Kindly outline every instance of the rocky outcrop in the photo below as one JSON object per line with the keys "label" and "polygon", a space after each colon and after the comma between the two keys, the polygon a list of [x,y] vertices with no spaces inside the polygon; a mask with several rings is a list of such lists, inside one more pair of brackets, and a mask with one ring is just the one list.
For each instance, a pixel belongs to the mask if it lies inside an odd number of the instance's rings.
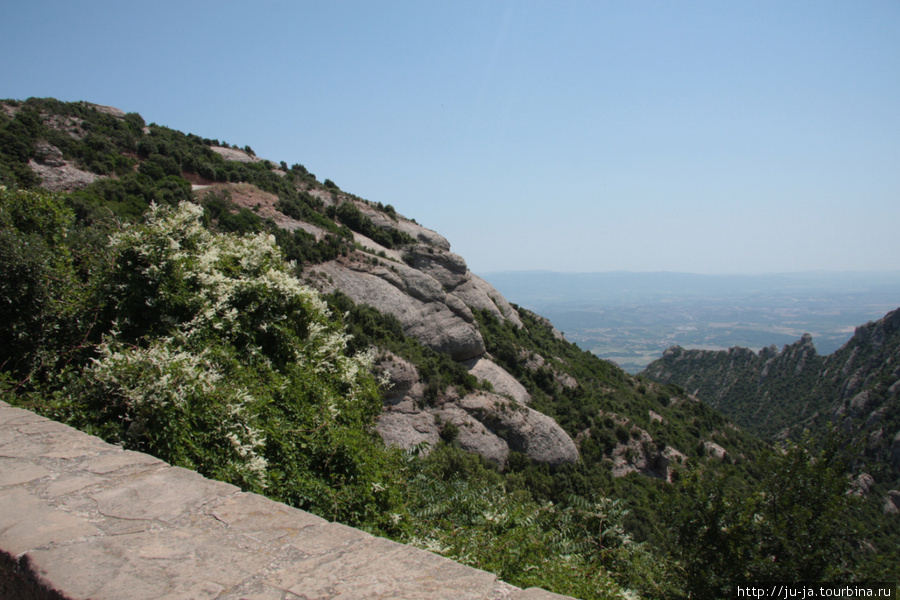
{"label": "rocky outcrop", "polygon": [[900,514],[900,491],[896,490],[890,490],[887,494],[883,508],[883,512],[886,514],[891,514],[895,515]]}
{"label": "rocky outcrop", "polygon": [[[578,458],[578,451],[573,441],[553,419],[536,411],[509,397],[482,391],[460,397],[451,389],[428,406],[424,400],[424,388],[413,365],[393,355],[385,354],[376,365],[376,370],[385,374],[388,381],[385,385],[385,408],[375,428],[387,444],[407,449],[419,446],[425,451],[442,439],[459,445],[462,449],[479,455],[503,468],[511,451],[522,452],[535,462],[556,465],[575,462]],[[483,358],[472,363],[473,370],[496,380],[502,368]]]}
{"label": "rocky outcrop", "polygon": [[639,473],[643,475],[671,482],[674,467],[683,466],[687,461],[687,457],[676,449],[669,447],[661,448],[644,429],[633,427],[627,441],[617,443],[606,460],[612,462],[612,473],[614,477],[622,477],[632,473]]}
{"label": "rocky outcrop", "polygon": [[575,462],[578,458],[577,448],[572,440],[552,418],[524,406],[516,404],[492,393],[481,392],[465,396],[457,403],[460,407],[505,441],[511,450],[524,453],[535,462],[556,465]]}
{"label": "rocky outcrop", "polygon": [[464,363],[472,375],[482,382],[488,382],[496,394],[507,397],[519,404],[524,406],[530,403],[531,397],[523,385],[514,377],[504,369],[489,359],[482,357],[469,360]]}
{"label": "rocky outcrop", "polygon": [[522,324],[517,313],[501,294],[486,281],[468,271],[465,261],[462,257],[447,250],[424,245],[419,245],[410,249],[405,258],[410,266],[427,274],[440,283],[443,289],[460,300],[466,305],[472,308],[489,310],[497,320],[509,320],[521,328]]}
{"label": "rocky outcrop", "polygon": [[313,266],[316,277],[310,280],[323,292],[340,290],[356,303],[369,305],[384,313],[395,316],[400,322],[406,335],[414,337],[433,350],[447,353],[455,360],[465,360],[485,353],[484,343],[470,310],[459,300],[447,294],[433,278],[404,264],[375,259],[376,264],[351,257]]}
{"label": "rocky outcrop", "polygon": [[211,146],[210,149],[221,156],[226,160],[234,161],[244,163],[250,163],[261,162],[263,160],[243,150],[229,147],[215,146]]}
{"label": "rocky outcrop", "polygon": [[35,157],[28,162],[31,169],[40,177],[43,187],[51,191],[72,191],[86,187],[95,181],[103,177],[99,175],[79,169],[64,159],[61,150],[45,142],[38,142],[35,149]]}
{"label": "rocky outcrop", "polygon": [[389,229],[396,229],[409,235],[420,243],[442,250],[450,251],[450,243],[446,238],[434,231],[426,228],[413,221],[395,214],[390,214],[373,208],[365,203],[356,203],[362,213],[370,219],[376,226]]}
{"label": "rocky outcrop", "polygon": [[469,271],[463,257],[449,251],[450,243],[440,235],[395,214],[391,216],[362,202],[345,199],[344,202],[353,202],[376,226],[397,229],[418,242],[400,249],[389,249],[358,233],[354,234],[354,241],[366,251],[310,267],[305,274],[307,281],[325,293],[338,290],[346,294],[357,304],[367,304],[382,312],[397,317],[407,334],[434,350],[449,353],[454,360],[462,361],[482,355],[485,351],[484,343],[472,313],[472,309],[487,310],[497,318],[522,326],[518,313],[500,293],[489,284]]}

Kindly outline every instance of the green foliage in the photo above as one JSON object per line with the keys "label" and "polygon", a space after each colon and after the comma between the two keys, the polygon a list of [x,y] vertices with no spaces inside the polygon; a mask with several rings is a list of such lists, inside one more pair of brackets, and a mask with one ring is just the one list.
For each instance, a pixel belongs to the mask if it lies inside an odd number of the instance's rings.
{"label": "green foliage", "polygon": [[7,371],[19,382],[62,366],[60,360],[72,360],[71,352],[88,339],[96,314],[83,309],[85,304],[96,298],[98,291],[91,281],[103,268],[103,260],[97,258],[100,252],[86,247],[97,240],[74,227],[74,216],[61,197],[40,191],[12,190],[0,186],[0,300],[4,308],[4,317],[0,321],[0,369]]}
{"label": "green foliage", "polygon": [[[690,387],[693,392],[707,404],[726,415],[744,428],[764,438],[771,438],[788,426],[807,419],[818,411],[827,410],[832,392],[820,389],[813,391],[824,362],[812,346],[798,342],[778,354],[773,348],[765,349],[760,355],[746,348],[733,348],[726,351],[691,351],[679,350],[677,355],[669,355],[652,363],[645,371],[648,377],[655,378],[661,368],[668,374],[667,382]],[[691,355],[688,360],[682,353]]]}
{"label": "green foliage", "polygon": [[704,471],[692,473],[681,480],[669,517],[691,598],[723,598],[732,593],[734,585],[764,581],[843,582],[853,580],[858,573],[860,535],[852,516],[860,499],[850,494],[846,460],[838,439],[834,436],[824,448],[815,451],[810,445],[789,445],[784,451],[770,454],[763,461],[764,478],[754,485],[743,478]]}
{"label": "green foliage", "polygon": [[625,531],[623,521],[627,513],[621,501],[603,498],[593,501],[573,497],[561,504],[535,501],[527,491],[510,489],[499,474],[478,457],[468,455],[450,445],[439,445],[426,459],[410,464],[410,488],[412,528],[407,542],[465,563],[494,572],[505,581],[521,587],[540,586],[555,592],[586,599],[633,597],[634,592],[663,597],[673,592],[666,561],[644,544],[635,543]]}
{"label": "green foliage", "polygon": [[[153,206],[144,224],[124,226],[110,238],[109,253],[113,267],[103,274],[104,303],[94,308],[105,325],[103,339],[93,346],[93,360],[67,367],[41,384],[19,390],[12,400],[100,434],[110,440],[200,472],[349,523],[387,530],[395,525],[386,515],[400,502],[397,462],[400,455],[387,451],[370,426],[382,407],[375,382],[369,372],[370,352],[347,353],[348,338],[316,292],[302,285],[291,275],[270,235],[241,236],[211,233],[201,225],[202,208],[184,203],[177,209]],[[8,220],[15,223],[18,213],[10,209]]]}
{"label": "green foliage", "polygon": [[389,248],[416,243],[414,239],[408,234],[397,229],[376,226],[372,220],[366,216],[351,202],[344,202],[335,209],[334,216],[352,230],[362,234],[383,246]]}
{"label": "green foliage", "polygon": [[102,175],[126,175],[136,163],[124,153],[134,152],[137,146],[136,140],[142,135],[143,120],[137,114],[130,114],[121,119],[105,113],[86,103],[64,103],[51,99],[32,98],[23,103],[14,103],[16,111],[12,119],[0,118],[0,176],[7,185],[17,185],[21,187],[34,187],[40,182],[27,165],[28,161],[35,156],[36,143],[41,140],[59,149],[65,159],[75,163],[78,167]]}

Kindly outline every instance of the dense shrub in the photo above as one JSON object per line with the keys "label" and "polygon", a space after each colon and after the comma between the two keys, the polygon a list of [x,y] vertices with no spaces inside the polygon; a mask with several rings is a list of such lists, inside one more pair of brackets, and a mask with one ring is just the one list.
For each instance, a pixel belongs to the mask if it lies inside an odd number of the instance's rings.
{"label": "dense shrub", "polygon": [[769,454],[763,461],[764,477],[755,483],[732,472],[695,471],[681,480],[669,506],[668,518],[676,539],[677,556],[683,566],[686,584],[693,598],[714,600],[732,594],[735,585],[764,581],[777,581],[846,583],[859,577],[857,544],[861,540],[854,515],[861,499],[850,493],[846,457],[839,438],[835,434],[820,451],[809,439],[804,445],[789,444],[783,452]]}
{"label": "dense shrub", "polygon": [[[93,360],[69,367],[26,392],[20,387],[12,399],[100,434],[110,440],[195,470],[336,519],[373,528],[392,528],[388,515],[399,500],[397,454],[388,452],[370,426],[381,407],[376,384],[369,372],[371,352],[347,353],[348,337],[315,291],[295,280],[270,235],[239,236],[213,233],[201,226],[202,208],[184,203],[175,209],[153,205],[144,224],[126,225],[111,236],[109,248],[111,267],[103,276],[104,302],[93,311],[101,313],[106,332],[92,350]],[[65,252],[65,241],[47,227],[48,253]],[[15,211],[3,211],[11,231],[23,236],[30,225],[17,223]],[[38,331],[54,327],[43,321],[31,322],[22,317],[16,326]],[[35,272],[30,279],[47,287],[45,272]],[[19,289],[4,288],[5,302]],[[72,216],[50,218],[62,226]]]}

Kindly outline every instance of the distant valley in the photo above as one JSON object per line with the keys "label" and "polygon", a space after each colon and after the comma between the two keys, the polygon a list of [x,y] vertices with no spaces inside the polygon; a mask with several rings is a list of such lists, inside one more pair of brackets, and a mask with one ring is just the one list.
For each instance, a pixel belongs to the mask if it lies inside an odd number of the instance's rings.
{"label": "distant valley", "polygon": [[675,273],[562,273],[543,271],[485,273],[484,277],[513,302],[547,317],[569,340],[633,374],[639,372],[671,346],[679,345],[687,349],[725,349],[736,345],[757,350],[765,346],[790,344],[809,332],[818,352],[824,356],[835,351],[851,337],[856,326],[879,318],[900,305],[900,272],[805,273],[764,275],[706,275]]}

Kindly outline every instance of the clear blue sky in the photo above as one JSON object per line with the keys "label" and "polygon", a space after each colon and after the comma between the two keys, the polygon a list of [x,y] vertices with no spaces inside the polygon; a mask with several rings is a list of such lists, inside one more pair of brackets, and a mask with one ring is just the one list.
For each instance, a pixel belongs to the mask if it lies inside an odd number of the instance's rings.
{"label": "clear blue sky", "polygon": [[476,1],[456,0],[373,1],[195,0],[136,2],[31,0],[5,3],[0,48],[0,98],[52,97],[111,105],[183,131],[251,147],[262,157],[299,164],[359,196],[387,204],[446,236],[475,272],[547,269],[560,271],[661,270],[709,273],[900,269],[900,1],[872,0],[654,2],[609,0]]}

